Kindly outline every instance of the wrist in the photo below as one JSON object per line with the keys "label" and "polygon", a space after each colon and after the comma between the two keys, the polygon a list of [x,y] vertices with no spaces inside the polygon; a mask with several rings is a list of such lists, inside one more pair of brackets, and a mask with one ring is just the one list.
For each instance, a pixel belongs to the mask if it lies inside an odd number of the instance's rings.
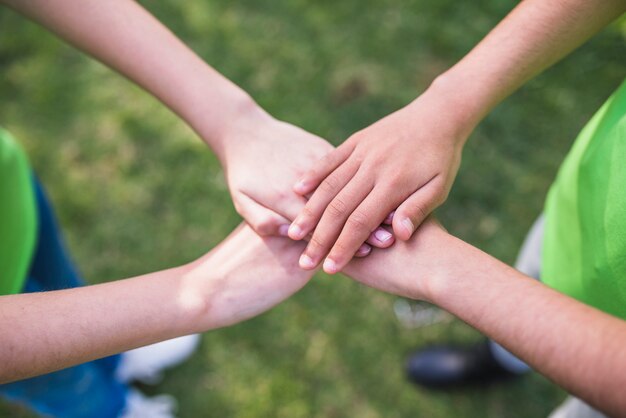
{"label": "wrist", "polygon": [[446,118],[446,124],[454,129],[455,137],[463,145],[471,133],[490,110],[478,94],[478,93],[469,88],[470,81],[466,80],[453,68],[438,76],[430,85],[426,90],[416,101],[421,100],[425,101],[427,106],[434,109]]}
{"label": "wrist", "polygon": [[492,286],[511,271],[515,270],[486,253],[456,237],[448,234],[443,246],[446,256],[440,260],[437,274],[433,275],[425,282],[423,287],[424,299],[451,312],[461,317],[463,308],[467,303],[467,298],[478,292],[485,292],[485,287]]}
{"label": "wrist", "polygon": [[230,165],[241,155],[243,150],[250,145],[251,141],[255,141],[262,137],[264,132],[272,132],[273,125],[278,121],[253,101],[252,103],[243,103],[233,115],[229,122],[215,139],[216,144],[213,148],[225,172],[227,172]]}
{"label": "wrist", "polygon": [[[468,244],[450,234],[444,228],[436,227],[431,230],[429,236],[423,238],[423,243],[417,243],[424,248],[420,251],[425,253],[414,269],[407,270],[411,273],[405,277],[404,286],[409,297],[418,300],[423,300],[433,304],[440,305],[451,291],[454,291],[455,282],[463,276],[463,271],[466,267],[463,259],[466,255],[463,247]],[[417,253],[421,249],[417,247],[411,251]],[[416,280],[415,271],[420,278]]]}
{"label": "wrist", "polygon": [[211,269],[211,252],[199,259],[178,268],[178,276],[180,279],[177,296],[178,307],[187,333],[197,333],[220,327],[211,318],[210,312],[213,301],[220,292],[220,281],[216,279],[215,272],[215,268]]}
{"label": "wrist", "polygon": [[246,92],[238,89],[221,95],[221,101],[211,97],[210,103],[204,106],[205,110],[200,111],[195,123],[190,123],[193,128],[215,153],[223,164],[230,149],[244,136],[236,134],[242,127],[254,125],[271,118]]}

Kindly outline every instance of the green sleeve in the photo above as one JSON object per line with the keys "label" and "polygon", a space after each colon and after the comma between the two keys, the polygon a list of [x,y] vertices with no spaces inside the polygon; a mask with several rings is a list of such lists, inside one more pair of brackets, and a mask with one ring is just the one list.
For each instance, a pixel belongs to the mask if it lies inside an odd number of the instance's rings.
{"label": "green sleeve", "polygon": [[21,148],[13,138],[5,131],[0,128],[0,295],[19,293],[23,287],[34,250],[37,229],[35,199],[32,181],[32,175],[26,156]]}

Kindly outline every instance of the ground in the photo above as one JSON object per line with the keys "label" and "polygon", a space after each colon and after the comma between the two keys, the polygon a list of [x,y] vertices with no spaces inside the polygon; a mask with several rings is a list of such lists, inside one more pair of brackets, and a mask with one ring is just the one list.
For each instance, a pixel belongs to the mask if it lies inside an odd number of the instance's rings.
{"label": "ground", "polygon": [[[240,220],[232,206],[217,160],[191,130],[145,92],[6,9],[0,9],[0,123],[20,139],[54,202],[71,249],[86,280],[96,284],[189,262],[219,242]],[[481,337],[460,321],[414,330],[403,328],[393,316],[393,297],[365,288],[347,279],[319,274],[303,291],[270,312],[248,322],[204,335],[200,350],[187,364],[168,373],[164,382],[148,392],[173,394],[179,401],[181,417],[217,416],[222,417],[545,417],[565,393],[537,374],[497,389],[441,394],[414,388],[404,380],[402,365],[406,354],[417,347],[441,341],[468,343]],[[205,59],[251,94],[270,113],[339,144],[349,135],[409,102],[427,87],[432,78],[455,62],[513,7],[513,3],[494,0],[466,2],[416,0],[276,1],[149,0],[141,2]],[[478,127],[465,149],[461,171],[448,201],[437,213],[448,230],[507,262],[513,262],[522,237],[541,210],[546,192],[577,132],[624,77],[624,31],[615,25],[507,100]],[[0,403],[0,416],[30,417],[27,411]]]}

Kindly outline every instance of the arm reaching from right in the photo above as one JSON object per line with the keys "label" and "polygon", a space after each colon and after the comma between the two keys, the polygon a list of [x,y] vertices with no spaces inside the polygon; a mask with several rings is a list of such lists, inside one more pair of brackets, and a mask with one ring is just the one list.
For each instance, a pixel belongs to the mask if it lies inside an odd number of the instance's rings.
{"label": "arm reaching from right", "polygon": [[289,230],[290,237],[297,240],[313,232],[301,268],[314,268],[322,262],[327,273],[337,273],[348,263],[356,249],[392,210],[396,210],[393,225],[395,236],[403,241],[409,239],[418,225],[437,207],[446,200],[459,168],[463,146],[476,125],[498,104],[530,79],[555,63],[626,11],[626,0],[524,0],[471,51],[462,60],[437,78],[427,90],[408,105],[354,134],[335,150],[327,155],[296,183],[294,190],[302,194],[314,193]]}
{"label": "arm reaching from right", "polygon": [[371,287],[410,298],[425,300],[440,306],[495,340],[561,386],[611,416],[624,416],[626,412],[626,399],[623,395],[626,379],[626,322],[567,297],[530,278],[448,233],[430,218],[417,230],[415,235],[407,242],[398,241],[391,250],[376,252],[364,259],[355,259],[343,270],[346,274]]}

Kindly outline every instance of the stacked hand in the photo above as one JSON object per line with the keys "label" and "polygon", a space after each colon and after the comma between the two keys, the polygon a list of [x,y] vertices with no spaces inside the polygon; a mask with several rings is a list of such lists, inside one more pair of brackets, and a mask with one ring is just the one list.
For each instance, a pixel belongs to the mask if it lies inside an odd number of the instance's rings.
{"label": "stacked hand", "polygon": [[326,273],[336,273],[345,267],[362,241],[395,210],[392,221],[394,235],[401,240],[408,240],[424,219],[446,199],[459,166],[462,146],[468,132],[449,122],[451,117],[437,102],[425,94],[411,104],[355,134],[335,150],[329,153],[300,179],[293,189],[301,195],[313,194],[289,229],[289,237],[298,240],[312,233],[312,237],[300,262],[302,268],[314,268],[327,256],[323,266]]}
{"label": "stacked hand", "polygon": [[[222,162],[235,207],[251,227],[260,235],[287,236],[287,231],[290,223],[305,206],[307,200],[305,196],[296,194],[292,189],[293,183],[322,157],[333,150],[333,146],[321,138],[292,125],[272,118],[265,114],[261,114],[245,119],[229,132],[223,143],[224,147]],[[369,254],[371,247],[386,248],[394,243],[393,235],[385,229],[376,225],[356,247],[351,255],[363,256]]]}

